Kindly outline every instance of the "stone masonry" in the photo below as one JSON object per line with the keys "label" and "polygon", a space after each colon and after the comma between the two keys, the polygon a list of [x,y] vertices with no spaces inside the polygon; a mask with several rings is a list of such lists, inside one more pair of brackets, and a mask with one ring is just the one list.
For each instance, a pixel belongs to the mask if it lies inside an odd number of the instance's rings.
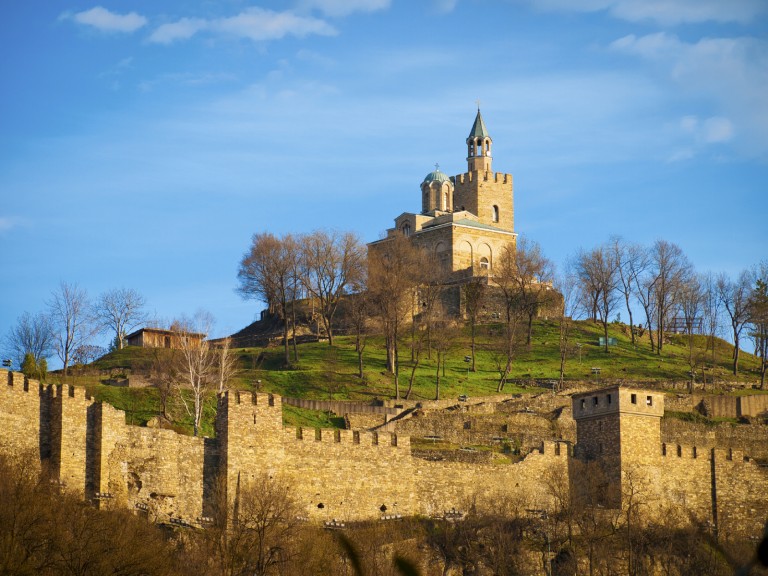
{"label": "stone masonry", "polygon": [[709,521],[722,532],[744,531],[758,535],[768,509],[768,473],[741,452],[661,443],[659,421],[663,411],[663,395],[657,392],[614,387],[572,396],[577,432],[575,451],[568,442],[545,442],[517,463],[434,461],[412,456],[409,436],[385,433],[283,427],[280,396],[233,391],[219,396],[215,438],[196,438],[165,430],[126,425],[124,412],[86,398],[81,388],[43,386],[9,371],[6,382],[0,384],[0,453],[32,456],[53,482],[99,506],[108,505],[131,509],[156,521],[204,524],[213,509],[215,495],[223,488],[231,513],[239,495],[263,474],[286,483],[309,521],[377,519],[383,515],[441,515],[447,510],[499,511],[505,504],[519,508],[552,509],[555,503],[548,487],[550,478],[574,485],[573,469],[576,462],[595,461],[602,466],[609,484],[607,506],[624,506],[631,488],[643,487],[634,495],[660,511],[674,503],[702,521]]}

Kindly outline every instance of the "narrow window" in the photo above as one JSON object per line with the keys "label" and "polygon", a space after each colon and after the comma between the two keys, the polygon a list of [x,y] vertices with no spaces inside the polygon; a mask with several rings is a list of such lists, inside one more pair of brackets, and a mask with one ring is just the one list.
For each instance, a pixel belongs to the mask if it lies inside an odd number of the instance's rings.
{"label": "narrow window", "polygon": [[631,403],[633,404],[637,404],[637,398],[636,394],[631,394]]}
{"label": "narrow window", "polygon": [[647,406],[651,406],[653,405],[652,400],[652,396],[648,395],[650,396],[647,396],[646,403]]}
{"label": "narrow window", "polygon": [[405,237],[409,237],[411,234],[411,228],[410,224],[406,222],[402,227],[402,232]]}
{"label": "narrow window", "polygon": [[598,397],[596,396],[594,397],[593,398],[593,404],[594,406],[598,406]]}
{"label": "narrow window", "polygon": [[443,196],[443,211],[448,211],[449,207],[449,197],[447,192],[445,192]]}
{"label": "narrow window", "polygon": [[499,209],[497,205],[492,206],[492,218],[493,222],[498,222],[499,220]]}
{"label": "narrow window", "polygon": [[607,397],[607,403],[609,406],[612,402],[612,398],[611,394],[608,394]]}
{"label": "narrow window", "polygon": [[585,408],[585,401],[586,403],[585,399],[581,399],[581,410],[584,410]]}

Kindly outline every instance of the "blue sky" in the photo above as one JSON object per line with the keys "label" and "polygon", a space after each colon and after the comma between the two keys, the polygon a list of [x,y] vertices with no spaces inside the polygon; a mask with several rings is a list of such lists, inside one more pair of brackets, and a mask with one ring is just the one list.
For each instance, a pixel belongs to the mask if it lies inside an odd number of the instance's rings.
{"label": "blue sky", "polygon": [[660,237],[680,245],[698,270],[735,274],[767,257],[766,200],[768,189],[768,4],[763,0],[301,0],[290,2],[249,2],[238,0],[129,0],[101,1],[62,0],[54,2],[4,1],[0,6],[0,239],[3,269],[0,285],[0,334],[24,311],[38,312],[61,280],[78,284],[94,296],[111,288],[132,287],[146,296],[151,314],[166,320],[204,308],[217,318],[216,336],[234,332],[255,319],[261,306],[235,294],[237,265],[255,232],[307,232],[321,227],[355,231],[366,241],[376,240],[400,212],[420,210],[419,183],[437,162],[448,175],[466,171],[466,144],[478,100],[494,145],[494,170],[514,174],[516,231],[540,243],[545,253],[560,266],[580,247],[591,248],[614,234],[648,245]]}

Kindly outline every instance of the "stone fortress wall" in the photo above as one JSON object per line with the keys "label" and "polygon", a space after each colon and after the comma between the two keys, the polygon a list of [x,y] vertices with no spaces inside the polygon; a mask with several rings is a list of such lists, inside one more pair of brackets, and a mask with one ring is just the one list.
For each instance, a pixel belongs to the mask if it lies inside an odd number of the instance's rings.
{"label": "stone fortress wall", "polygon": [[[442,515],[447,509],[497,511],[508,503],[518,508],[554,508],[549,479],[573,483],[575,460],[571,443],[547,441],[516,463],[439,461],[412,456],[409,436],[383,432],[300,429],[282,426],[282,399],[275,395],[232,391],[219,397],[215,439],[189,437],[172,431],[126,425],[124,412],[85,397],[82,388],[43,386],[16,373],[8,373],[7,383],[0,383],[0,453],[33,454],[44,472],[65,489],[99,505],[112,505],[134,510],[156,521],[202,525],[212,514],[215,497],[223,490],[232,509],[240,493],[264,474],[287,483],[306,517],[313,522],[375,519],[385,515]],[[654,394],[653,418],[644,420],[641,413],[629,416],[609,410],[601,427],[592,416],[589,437],[579,414],[581,396],[573,396],[573,410],[577,425],[576,453],[601,449],[611,452],[603,464],[614,467],[605,476],[623,483],[631,465],[641,465],[649,484],[640,497],[681,504],[701,520],[757,534],[768,513],[768,472],[740,452],[716,449],[704,450],[659,443],[658,414],[663,412],[663,395],[637,390],[639,397]],[[614,389],[616,394],[630,394],[626,389]],[[620,447],[609,447],[606,443],[619,441]]]}

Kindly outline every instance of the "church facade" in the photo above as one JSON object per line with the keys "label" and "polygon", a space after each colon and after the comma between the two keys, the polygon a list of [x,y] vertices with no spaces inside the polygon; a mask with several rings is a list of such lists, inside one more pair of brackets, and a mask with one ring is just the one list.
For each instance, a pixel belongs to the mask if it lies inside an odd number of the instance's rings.
{"label": "church facade", "polygon": [[415,245],[425,250],[435,265],[435,272],[441,274],[446,284],[460,284],[472,278],[492,276],[495,262],[505,246],[516,242],[517,235],[514,230],[513,176],[508,173],[494,172],[492,168],[492,138],[491,138],[479,109],[466,142],[467,148],[467,172],[451,177],[440,171],[438,166],[421,181],[421,213],[405,212],[396,218],[394,228],[388,229],[386,238],[368,244],[370,249],[383,248],[387,241],[399,234],[409,237]]}

